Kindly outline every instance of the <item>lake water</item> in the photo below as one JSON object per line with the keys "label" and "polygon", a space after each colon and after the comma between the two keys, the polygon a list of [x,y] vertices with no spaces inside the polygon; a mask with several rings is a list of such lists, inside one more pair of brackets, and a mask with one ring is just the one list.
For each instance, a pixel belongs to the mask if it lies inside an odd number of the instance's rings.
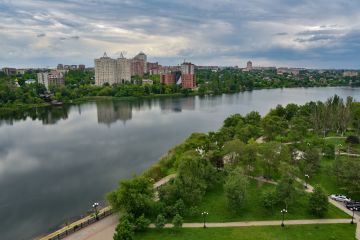
{"label": "lake water", "polygon": [[91,206],[94,202],[103,200],[106,193],[115,188],[119,180],[141,173],[155,162],[174,145],[180,143],[193,132],[205,132],[218,129],[226,117],[234,113],[245,114],[254,110],[264,114],[278,104],[296,103],[301,104],[313,100],[324,100],[336,94],[344,98],[351,96],[360,101],[360,89],[337,87],[333,88],[308,88],[259,90],[229,95],[180,98],[167,98],[127,102],[123,101],[109,101],[93,102],[60,108],[41,109],[7,116],[0,113],[0,240],[31,239],[55,229],[62,224],[91,210]]}

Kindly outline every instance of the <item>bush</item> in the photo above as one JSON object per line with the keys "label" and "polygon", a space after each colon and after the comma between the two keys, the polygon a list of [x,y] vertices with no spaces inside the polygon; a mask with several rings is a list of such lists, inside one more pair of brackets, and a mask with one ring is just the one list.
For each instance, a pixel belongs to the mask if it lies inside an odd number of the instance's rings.
{"label": "bush", "polygon": [[359,137],[357,136],[348,136],[346,139],[346,143],[351,144],[359,144],[360,142]]}
{"label": "bush", "polygon": [[194,217],[200,215],[200,211],[198,207],[194,206],[192,207],[190,207],[187,211],[187,215],[191,216],[189,217]]}
{"label": "bush", "polygon": [[328,144],[324,146],[323,149],[324,156],[330,158],[334,158],[335,156],[335,145],[333,144]]}
{"label": "bush", "polygon": [[138,218],[135,221],[135,231],[140,232],[144,232],[148,227],[151,221],[149,219],[145,218],[144,214],[142,215]]}
{"label": "bush", "polygon": [[156,219],[155,224],[156,228],[160,229],[164,227],[166,223],[166,220],[164,216],[160,214],[159,214]]}
{"label": "bush", "polygon": [[184,215],[186,208],[186,207],[182,199],[180,199],[175,203],[174,208],[175,212],[180,215]]}
{"label": "bush", "polygon": [[172,222],[174,228],[178,228],[177,229],[182,227],[183,222],[183,218],[178,214],[176,214],[173,219]]}
{"label": "bush", "polygon": [[120,222],[117,226],[115,230],[115,232],[113,236],[113,240],[133,240],[134,238],[134,226],[130,223],[128,219],[123,219],[125,220],[120,220]]}

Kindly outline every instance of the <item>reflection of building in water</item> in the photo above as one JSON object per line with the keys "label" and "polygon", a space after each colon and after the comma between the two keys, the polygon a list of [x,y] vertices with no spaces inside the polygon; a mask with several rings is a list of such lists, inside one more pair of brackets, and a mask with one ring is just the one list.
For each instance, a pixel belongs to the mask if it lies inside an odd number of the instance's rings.
{"label": "reflection of building in water", "polygon": [[194,110],[195,108],[195,97],[188,97],[184,98],[166,98],[161,100],[160,103],[160,107],[162,112],[171,112],[169,111],[176,112],[180,112],[183,110]]}
{"label": "reflection of building in water", "polygon": [[119,120],[123,121],[124,125],[125,124],[127,120],[131,120],[132,116],[132,107],[130,102],[124,101],[119,101],[117,102],[98,102],[96,103],[97,107],[98,123],[103,123],[109,126]]}
{"label": "reflection of building in water", "polygon": [[48,109],[46,109],[38,110],[37,115],[38,113],[38,118],[41,119],[43,124],[46,125],[51,125],[56,124],[60,119],[65,120],[69,117],[68,116],[69,107],[65,106],[61,107],[52,107]]}

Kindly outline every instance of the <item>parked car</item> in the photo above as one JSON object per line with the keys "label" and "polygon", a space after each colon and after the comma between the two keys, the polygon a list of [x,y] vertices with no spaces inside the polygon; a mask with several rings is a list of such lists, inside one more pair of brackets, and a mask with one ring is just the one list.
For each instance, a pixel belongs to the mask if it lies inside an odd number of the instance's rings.
{"label": "parked car", "polygon": [[346,206],[349,210],[354,211],[352,210],[356,211],[360,211],[360,202],[355,202],[351,201],[351,202],[346,203]]}
{"label": "parked car", "polygon": [[347,196],[335,194],[333,194],[329,197],[332,199],[337,201],[346,203],[351,202],[351,199],[346,197]]}

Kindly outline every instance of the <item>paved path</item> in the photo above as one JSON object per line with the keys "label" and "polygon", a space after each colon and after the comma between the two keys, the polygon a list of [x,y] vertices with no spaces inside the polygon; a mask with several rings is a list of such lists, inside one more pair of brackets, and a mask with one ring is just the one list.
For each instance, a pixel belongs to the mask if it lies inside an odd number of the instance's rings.
{"label": "paved path", "polygon": [[[269,221],[253,221],[237,222],[233,222],[211,223],[206,223],[206,227],[212,228],[221,227],[238,227],[261,226],[280,226],[281,224],[281,220],[273,220]],[[284,221],[285,225],[298,225],[319,224],[341,224],[345,223],[349,224],[349,219],[315,219],[311,220],[288,220]],[[201,228],[203,227],[203,223],[184,223],[182,227],[185,228]],[[171,228],[174,226],[171,224],[167,224],[166,223],[165,228]],[[149,227],[151,228],[155,228],[155,227],[152,223]]]}
{"label": "paved path", "polygon": [[65,238],[67,240],[112,240],[115,229],[118,223],[118,218],[119,218],[117,214],[114,214],[110,216],[81,230],[77,232],[72,234]]}

